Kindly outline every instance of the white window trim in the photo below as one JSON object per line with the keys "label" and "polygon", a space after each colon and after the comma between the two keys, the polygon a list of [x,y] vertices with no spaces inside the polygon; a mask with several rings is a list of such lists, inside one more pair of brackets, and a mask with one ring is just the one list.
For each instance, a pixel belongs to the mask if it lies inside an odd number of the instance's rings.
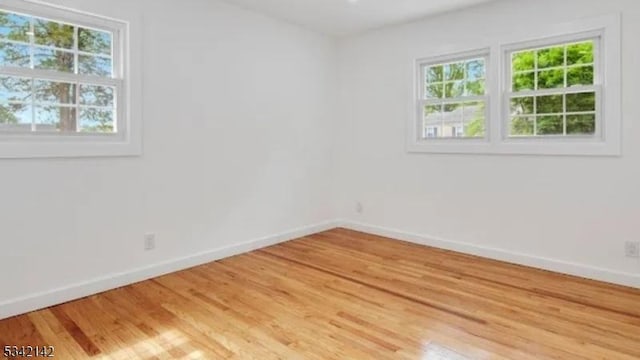
{"label": "white window trim", "polygon": [[[491,43],[468,45],[448,46],[444,49],[430,52],[434,56],[425,57],[429,52],[425,51],[412,56],[410,114],[407,124],[407,152],[414,153],[491,154],[596,156],[620,156],[622,152],[621,72],[621,27],[620,14],[578,20],[557,25],[531,26],[525,31],[497,36]],[[595,55],[598,59],[595,66],[600,66],[600,78],[595,78],[597,93],[597,106],[599,127],[597,137],[569,137],[543,137],[509,138],[507,128],[509,123],[508,96],[510,89],[510,79],[504,79],[512,64],[505,54],[518,48],[539,47],[578,38],[593,37],[600,36],[600,44]],[[416,131],[422,115],[416,112],[420,94],[418,72],[422,63],[434,60],[454,58],[459,54],[472,53],[479,48],[490,48],[486,70],[487,108],[489,112],[487,123],[487,138],[483,141],[462,138],[443,141],[434,139],[420,140]]]}
{"label": "white window trim", "polygon": [[[50,71],[42,70],[11,68],[5,68],[1,71],[5,74],[54,80],[67,80],[90,84],[118,86],[116,115],[118,132],[113,134],[90,134],[4,133],[0,133],[0,158],[92,157],[113,156],[136,156],[142,154],[142,125],[140,97],[141,83],[140,73],[132,77],[132,68],[140,69],[140,56],[138,52],[132,53],[133,48],[140,49],[139,39],[131,36],[132,30],[131,21],[118,20],[60,6],[43,3],[39,1],[3,0],[0,9],[77,25],[109,31],[113,34],[113,54],[114,78],[107,78],[57,73],[53,76]],[[134,42],[138,46],[131,46]]]}

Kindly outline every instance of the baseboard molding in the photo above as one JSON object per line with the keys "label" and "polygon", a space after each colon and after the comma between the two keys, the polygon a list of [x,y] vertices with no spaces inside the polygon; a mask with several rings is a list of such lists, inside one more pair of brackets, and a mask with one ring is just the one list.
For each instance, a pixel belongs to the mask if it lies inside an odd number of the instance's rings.
{"label": "baseboard molding", "polygon": [[75,284],[60,288],[13,299],[0,303],[0,320],[96,294],[185,269],[255,250],[338,227],[338,223],[334,221],[328,221],[322,223],[311,225],[229,246],[185,257],[170,260],[160,263],[120,273],[116,273],[89,281]]}
{"label": "baseboard molding", "polygon": [[478,256],[541,269],[562,273],[589,279],[607,282],[631,287],[640,288],[640,274],[627,273],[549,258],[540,257],[494,248],[481,246],[473,244],[453,241],[433,236],[412,233],[394,229],[346,220],[340,220],[339,225],[344,228],[419,244]]}

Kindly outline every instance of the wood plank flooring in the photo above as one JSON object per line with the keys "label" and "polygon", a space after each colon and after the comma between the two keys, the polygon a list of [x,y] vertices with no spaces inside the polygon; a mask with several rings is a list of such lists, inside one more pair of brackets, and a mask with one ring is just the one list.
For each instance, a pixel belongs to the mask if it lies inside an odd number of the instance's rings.
{"label": "wood plank flooring", "polygon": [[56,358],[70,359],[445,359],[640,359],[640,290],[606,284],[392,240],[342,229],[330,231],[187,270],[0,322],[0,345],[54,345]]}

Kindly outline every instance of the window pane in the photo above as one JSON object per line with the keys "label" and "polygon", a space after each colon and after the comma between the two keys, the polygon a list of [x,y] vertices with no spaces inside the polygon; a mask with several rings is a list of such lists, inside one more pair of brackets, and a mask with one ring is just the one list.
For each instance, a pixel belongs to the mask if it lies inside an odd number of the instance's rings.
{"label": "window pane", "polygon": [[425,118],[425,125],[439,124],[442,118],[442,106],[440,105],[426,105],[425,108],[424,112]]}
{"label": "window pane", "polygon": [[[62,20],[53,20],[16,14],[0,9],[0,68],[11,67],[23,68],[18,76],[7,75],[8,71],[0,75],[0,132],[40,132],[63,133],[89,132],[110,133],[117,131],[116,86],[85,84],[80,84],[70,76],[61,73],[106,77],[114,77],[114,65],[121,65],[112,58],[114,41],[112,32],[89,28],[92,19],[87,19],[83,27],[66,23]],[[444,95],[444,66],[440,70],[440,96]],[[86,80],[90,83],[101,83],[97,80]]]}
{"label": "window pane", "polygon": [[485,126],[486,122],[485,115],[485,102],[468,102],[464,103],[463,120],[464,137],[485,137]]}
{"label": "window pane", "polygon": [[80,104],[83,105],[97,106],[110,107],[114,107],[114,96],[115,90],[113,87],[92,85],[84,85],[84,84],[80,86]]}
{"label": "window pane", "polygon": [[537,135],[563,135],[563,116],[559,115],[554,116],[543,116],[537,118]]}
{"label": "window pane", "polygon": [[42,19],[34,19],[34,39],[36,44],[66,49],[72,49],[74,44],[74,26],[59,23]]}
{"label": "window pane", "polygon": [[593,63],[594,59],[593,48],[594,44],[593,41],[589,41],[580,43],[568,45],[567,48],[567,65],[582,64],[588,64]]}
{"label": "window pane", "polygon": [[513,117],[511,121],[510,132],[510,136],[530,136],[534,135],[535,123],[535,117]]}
{"label": "window pane", "polygon": [[566,94],[567,112],[584,112],[595,111],[596,104],[595,96],[595,92],[584,92],[586,93]]}
{"label": "window pane", "polygon": [[468,96],[481,96],[485,94],[485,59],[472,59],[458,62],[424,67],[425,79],[425,99],[437,99],[454,98]]}
{"label": "window pane", "polygon": [[539,114],[563,113],[563,95],[551,95],[549,96],[540,96],[536,98],[537,104],[537,108],[536,112]]}
{"label": "window pane", "polygon": [[26,102],[31,100],[31,80],[27,78],[16,77],[10,76],[0,76],[0,102],[19,101]]}
{"label": "window pane", "polygon": [[426,79],[428,83],[441,82],[444,80],[443,75],[444,71],[442,65],[438,65],[440,66],[435,66],[427,67],[426,74],[427,79]]}
{"label": "window pane", "polygon": [[47,105],[43,106],[36,106],[35,117],[36,131],[41,132],[57,131],[66,132],[76,132],[76,109],[73,107],[63,107],[52,105]]}
{"label": "window pane", "polygon": [[512,54],[512,72],[533,71],[535,68],[535,51],[524,51],[522,52],[517,52]]}
{"label": "window pane", "polygon": [[468,81],[474,81],[480,79],[485,79],[485,63],[483,59],[478,59],[476,60],[466,62],[466,70],[467,72],[466,77]]}
{"label": "window pane", "polygon": [[582,66],[569,68],[567,74],[567,86],[586,85],[594,85],[594,74],[593,65],[588,65],[586,66]]}
{"label": "window pane", "polygon": [[103,109],[85,108],[81,108],[80,113],[80,131],[84,132],[103,133],[114,133],[114,112],[111,110]]}
{"label": "window pane", "polygon": [[107,55],[111,55],[112,37],[110,33],[94,30],[82,28],[78,28],[78,42],[79,50],[90,53]]}
{"label": "window pane", "polygon": [[444,107],[444,112],[443,116],[446,117],[447,115],[447,113],[451,113],[457,110],[459,110],[457,115],[462,116],[462,108],[463,104],[461,103],[452,103],[448,104],[445,104]]}
{"label": "window pane", "polygon": [[455,128],[461,126],[463,122],[463,103],[454,103],[452,104],[445,104],[444,107],[442,126],[441,137],[454,137],[455,133]]}
{"label": "window pane", "polygon": [[432,84],[428,84],[426,87],[426,97],[429,98],[442,98],[444,94],[444,84],[442,83],[434,83]]}
{"label": "window pane", "polygon": [[477,80],[475,81],[471,81],[466,83],[466,90],[465,95],[468,96],[480,96],[485,94],[485,80]]}
{"label": "window pane", "polygon": [[29,42],[30,18],[26,16],[8,13],[0,11],[0,39],[5,39],[27,43]]}
{"label": "window pane", "polygon": [[7,43],[0,41],[0,66],[23,67],[30,67],[30,53],[28,45],[21,45],[17,44]]}
{"label": "window pane", "polygon": [[34,54],[34,67],[37,69],[53,70],[63,72],[74,72],[74,53],[64,51],[35,47]]}
{"label": "window pane", "polygon": [[0,104],[0,130],[4,131],[31,132],[32,114],[32,110],[30,105],[26,104]]}
{"label": "window pane", "polygon": [[538,89],[544,89],[557,88],[564,87],[564,69],[554,69],[550,70],[540,71],[538,75]]}
{"label": "window pane", "polygon": [[511,98],[511,115],[534,114],[534,97],[521,97],[517,98]]}
{"label": "window pane", "polygon": [[567,133],[573,135],[593,135],[595,132],[595,114],[584,114],[580,115],[567,115]]}
{"label": "window pane", "polygon": [[537,52],[538,68],[541,69],[552,67],[557,67],[564,66],[565,62],[564,50],[564,46],[559,46],[538,50]]}
{"label": "window pane", "polygon": [[[567,93],[572,86],[594,86],[594,48],[595,42],[590,40],[574,43],[570,43],[511,53],[512,67],[512,92],[529,92],[535,95],[525,97],[512,95],[510,101],[510,136],[527,136],[550,135],[563,136],[581,134],[595,134],[596,91],[587,91],[579,93]],[[544,92],[559,94],[547,95],[539,95]]]}
{"label": "window pane", "polygon": [[425,138],[430,137],[438,137],[437,129],[441,128],[442,122],[442,105],[426,105],[424,112],[424,121],[423,125],[425,129]]}
{"label": "window pane", "polygon": [[35,80],[34,82],[35,98],[36,102],[41,103],[68,104],[75,104],[76,100],[76,85],[74,84],[63,82],[57,82],[45,80]]}
{"label": "window pane", "polygon": [[454,63],[446,65],[445,65],[444,69],[445,73],[445,79],[446,81],[457,80],[463,80],[464,78],[464,72],[465,70],[464,63],[460,62],[461,63]]}
{"label": "window pane", "polygon": [[111,59],[97,56],[81,55],[79,57],[79,73],[85,75],[91,75],[105,77],[112,77],[112,64]]}
{"label": "window pane", "polygon": [[464,82],[460,81],[456,81],[458,82],[453,82],[445,83],[445,97],[447,98],[451,98],[458,97],[462,96],[464,89]]}
{"label": "window pane", "polygon": [[526,90],[535,90],[535,72],[529,72],[527,73],[518,73],[514,74],[513,79],[513,90],[514,92]]}

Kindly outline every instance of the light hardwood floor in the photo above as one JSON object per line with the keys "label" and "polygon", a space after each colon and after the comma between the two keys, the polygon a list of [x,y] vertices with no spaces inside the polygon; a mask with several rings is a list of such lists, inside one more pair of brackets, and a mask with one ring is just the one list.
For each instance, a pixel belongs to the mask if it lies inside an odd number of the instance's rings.
{"label": "light hardwood floor", "polygon": [[108,358],[125,359],[429,359],[432,345],[471,359],[640,359],[640,290],[606,284],[392,240],[342,229],[330,231],[220,261],[0,322],[0,345],[55,345],[58,359]]}

